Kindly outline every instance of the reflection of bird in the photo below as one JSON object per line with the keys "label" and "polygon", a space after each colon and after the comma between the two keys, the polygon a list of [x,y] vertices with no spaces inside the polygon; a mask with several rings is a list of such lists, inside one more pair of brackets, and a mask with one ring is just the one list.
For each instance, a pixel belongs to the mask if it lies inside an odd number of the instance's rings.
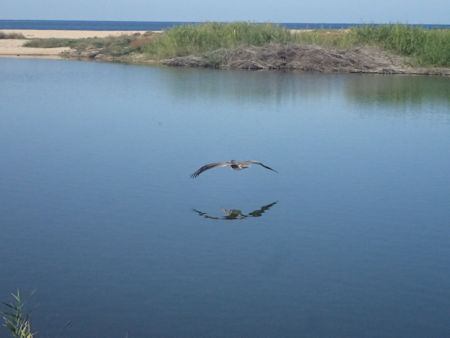
{"label": "reflection of bird", "polygon": [[270,209],[273,205],[277,204],[277,201],[270,204],[263,206],[259,209],[249,213],[249,216],[256,217],[260,217],[266,210]]}
{"label": "reflection of bird", "polygon": [[224,218],[227,219],[241,219],[247,217],[247,215],[244,215],[241,210],[235,209],[226,210],[225,208],[221,208],[225,215]]}
{"label": "reflection of bird", "polygon": [[192,210],[201,216],[202,216],[208,219],[213,219],[220,220],[218,219],[227,220],[241,220],[248,217],[258,217],[262,216],[263,213],[269,209],[274,205],[278,203],[277,202],[273,202],[273,203],[263,206],[259,209],[251,212],[247,214],[243,214],[241,210],[235,209],[231,209],[229,210],[222,208],[223,213],[224,212],[225,216],[220,217],[212,216],[207,215],[207,213],[199,211],[200,210],[194,209]]}
{"label": "reflection of bird", "polygon": [[240,162],[238,161],[232,160],[228,162],[220,162],[208,164],[203,166],[191,175],[192,178],[195,178],[205,171],[216,167],[224,167],[228,166],[235,170],[242,170],[247,168],[252,164],[256,164],[260,165],[265,168],[273,171],[278,173],[277,171],[265,165],[260,162],[254,161],[244,161]]}

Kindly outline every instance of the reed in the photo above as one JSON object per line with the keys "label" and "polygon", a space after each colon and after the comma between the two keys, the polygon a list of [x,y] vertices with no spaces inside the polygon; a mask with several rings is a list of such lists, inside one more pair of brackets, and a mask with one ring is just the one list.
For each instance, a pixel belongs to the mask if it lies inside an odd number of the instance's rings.
{"label": "reed", "polygon": [[30,317],[31,311],[25,312],[25,307],[26,301],[28,297],[22,298],[18,289],[17,294],[11,293],[14,301],[10,303],[3,303],[9,309],[6,311],[1,313],[4,322],[3,324],[10,332],[12,337],[17,338],[33,338],[34,333],[32,333],[31,328]]}
{"label": "reed", "polygon": [[372,25],[366,25],[353,29],[356,39],[355,44],[366,44],[375,45],[402,55],[410,56],[417,65],[450,67],[450,30],[446,29],[436,30],[429,30],[421,27],[396,24],[394,25],[382,25],[378,26]]}
{"label": "reed", "polygon": [[177,56],[194,55],[223,48],[231,48],[243,45],[259,46],[270,43],[283,43],[294,42],[295,38],[289,30],[277,25],[267,23],[265,24],[254,24],[246,22],[222,23],[213,22],[200,25],[186,25],[174,27],[170,29],[154,39],[150,41],[148,45],[142,48],[143,52],[150,57],[158,59]]}
{"label": "reed", "polygon": [[295,42],[299,44],[317,45],[326,47],[330,47],[340,49],[345,49],[353,47],[356,43],[355,34],[353,30],[332,30],[319,29],[315,30],[307,31],[302,30],[296,31],[292,31],[295,36]]}

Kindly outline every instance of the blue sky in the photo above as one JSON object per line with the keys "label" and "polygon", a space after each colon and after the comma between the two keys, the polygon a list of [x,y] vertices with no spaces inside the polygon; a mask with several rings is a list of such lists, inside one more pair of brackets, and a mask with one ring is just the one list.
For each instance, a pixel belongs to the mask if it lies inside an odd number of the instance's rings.
{"label": "blue sky", "polygon": [[54,19],[77,20],[115,20],[148,21],[232,21],[241,20],[259,22],[304,22],[319,23],[323,22],[334,23],[391,23],[398,22],[403,23],[450,24],[450,0],[313,0],[272,0],[268,1],[246,0],[231,0],[225,1],[203,0],[76,0],[20,0],[8,1],[4,0],[1,6],[0,19]]}

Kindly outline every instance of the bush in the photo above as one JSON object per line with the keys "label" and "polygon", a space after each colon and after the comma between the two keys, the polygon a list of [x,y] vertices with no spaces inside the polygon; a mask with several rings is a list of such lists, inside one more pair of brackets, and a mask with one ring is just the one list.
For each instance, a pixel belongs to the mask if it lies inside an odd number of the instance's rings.
{"label": "bush", "polygon": [[25,39],[24,35],[20,33],[10,33],[0,32],[0,39]]}

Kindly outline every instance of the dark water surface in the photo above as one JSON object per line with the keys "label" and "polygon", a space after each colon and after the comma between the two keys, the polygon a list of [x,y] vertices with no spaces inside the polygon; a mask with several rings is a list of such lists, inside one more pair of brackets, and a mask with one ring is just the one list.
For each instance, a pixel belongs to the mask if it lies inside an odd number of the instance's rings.
{"label": "dark water surface", "polygon": [[[33,324],[40,337],[126,337],[449,337],[450,326],[450,79],[435,77],[294,74],[172,69],[62,61],[0,59],[0,300],[9,301],[9,292],[35,290]],[[189,176],[205,162],[256,159],[278,170],[279,175],[258,166],[239,172],[217,167],[192,180]],[[8,334],[3,327],[0,336]]]}

